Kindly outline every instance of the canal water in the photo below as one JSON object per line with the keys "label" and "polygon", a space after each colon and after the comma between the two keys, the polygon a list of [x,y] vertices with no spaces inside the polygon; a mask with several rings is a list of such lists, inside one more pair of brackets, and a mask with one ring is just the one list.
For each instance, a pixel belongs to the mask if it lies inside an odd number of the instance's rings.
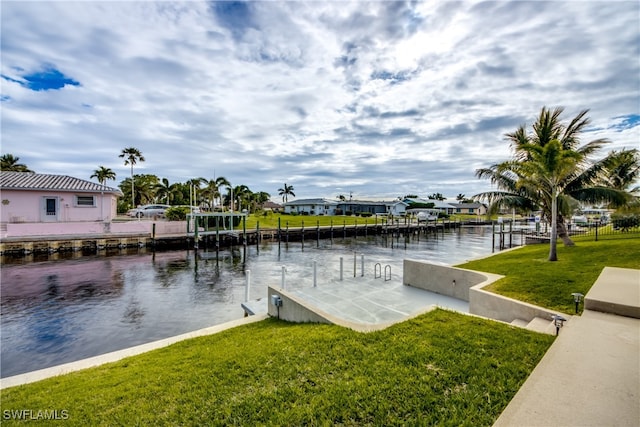
{"label": "canal water", "polygon": [[375,264],[390,265],[392,280],[401,280],[403,259],[408,258],[447,264],[460,263],[492,252],[492,227],[464,227],[432,236],[412,236],[409,240],[379,236],[340,238],[284,243],[271,243],[226,249],[216,254],[215,250],[154,252],[142,250],[138,252],[31,261],[4,259],[1,271],[0,318],[0,376],[5,377],[86,358],[241,318],[244,313],[240,305],[245,300],[246,284],[246,269],[250,271],[249,299],[266,298],[267,285],[281,285],[283,265],[286,269],[286,287],[313,286],[313,264],[317,265],[317,285],[340,279],[340,257],[343,261],[345,277],[353,277],[355,260],[356,275],[360,276],[363,256],[365,276],[373,276]]}

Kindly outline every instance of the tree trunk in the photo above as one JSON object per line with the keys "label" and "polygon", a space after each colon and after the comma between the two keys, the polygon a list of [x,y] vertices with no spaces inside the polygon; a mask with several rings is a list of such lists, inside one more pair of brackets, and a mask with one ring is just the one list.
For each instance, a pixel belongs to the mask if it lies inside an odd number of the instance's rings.
{"label": "tree trunk", "polygon": [[564,217],[560,215],[558,215],[557,222],[558,231],[558,236],[562,239],[564,246],[575,246],[575,244],[568,234],[566,226],[564,221]]}
{"label": "tree trunk", "polygon": [[548,261],[557,261],[557,214],[557,195],[555,189],[554,189],[552,197],[552,213],[551,211],[552,218],[551,225],[550,248]]}

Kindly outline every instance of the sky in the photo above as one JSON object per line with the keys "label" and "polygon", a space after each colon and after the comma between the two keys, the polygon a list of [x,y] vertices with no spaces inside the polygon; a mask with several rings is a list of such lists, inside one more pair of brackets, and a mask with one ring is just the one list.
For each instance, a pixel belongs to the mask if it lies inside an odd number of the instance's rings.
{"label": "sky", "polygon": [[606,151],[640,146],[640,3],[636,1],[512,1],[488,2],[466,1],[334,1],[179,2],[161,1],[1,1],[1,77],[0,81],[1,153],[15,155],[34,172],[70,175],[87,180],[100,165],[115,170],[118,179],[106,183],[115,187],[131,173],[118,154],[126,147],[139,148],[146,160],[134,166],[134,173],[154,174],[173,183],[200,177],[208,179],[224,176],[234,185],[247,185],[253,192],[266,191],[277,201],[282,184],[292,185],[297,199],[344,195],[363,200],[394,199],[411,193],[423,197],[436,192],[453,199],[460,193],[469,196],[492,189],[489,181],[475,178],[475,170],[508,159],[511,153],[504,134],[534,122],[542,107],[563,107],[565,123],[586,108],[592,121],[580,141],[610,138]]}

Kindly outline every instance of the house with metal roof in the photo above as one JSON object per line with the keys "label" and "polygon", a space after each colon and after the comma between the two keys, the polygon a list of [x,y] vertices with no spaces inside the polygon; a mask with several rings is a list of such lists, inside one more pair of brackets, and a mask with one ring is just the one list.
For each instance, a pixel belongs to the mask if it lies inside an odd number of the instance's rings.
{"label": "house with metal roof", "polygon": [[64,175],[41,174],[29,172],[0,171],[0,220],[1,224],[22,223],[58,223],[81,222],[110,222],[116,215],[118,197],[123,196],[120,190],[92,182]]}
{"label": "house with metal roof", "polygon": [[306,215],[335,215],[338,202],[320,198],[314,199],[300,199],[284,203],[284,212],[288,214],[294,213]]}
{"label": "house with metal roof", "polygon": [[348,201],[342,201],[338,202],[338,210],[345,213],[351,212],[355,214],[368,213],[375,215],[378,214],[400,216],[405,214],[408,204],[402,201],[397,200],[391,201],[368,201],[350,200]]}
{"label": "house with metal roof", "polygon": [[481,215],[485,215],[487,212],[487,206],[482,203],[477,203],[456,203],[452,205],[455,207],[455,213],[466,214]]}

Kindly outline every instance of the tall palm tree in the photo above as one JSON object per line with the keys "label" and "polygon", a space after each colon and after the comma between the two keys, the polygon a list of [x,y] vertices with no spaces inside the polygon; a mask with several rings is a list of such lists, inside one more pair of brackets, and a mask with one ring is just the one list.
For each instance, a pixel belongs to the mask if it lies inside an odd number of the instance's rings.
{"label": "tall palm tree", "polygon": [[34,172],[30,169],[24,164],[18,163],[20,158],[12,155],[13,154],[5,154],[0,157],[0,170],[5,171],[28,172]]}
{"label": "tall palm tree", "polygon": [[[521,126],[514,132],[506,135],[514,153],[512,160],[476,170],[476,177],[490,179],[492,183],[497,185],[497,190],[478,194],[473,198],[487,200],[490,205],[490,211],[494,212],[501,206],[529,211],[541,208],[543,217],[555,224],[558,235],[566,245],[573,245],[564,225],[564,217],[570,214],[570,208],[579,202],[592,203],[607,201],[622,205],[631,198],[628,192],[615,189],[604,183],[603,178],[607,173],[607,168],[611,163],[611,154],[599,161],[590,162],[588,158],[610,141],[603,139],[597,139],[581,146],[578,134],[590,123],[586,116],[587,110],[582,111],[566,126],[562,124],[559,117],[564,109],[558,108],[552,111],[544,107],[533,126],[533,133],[527,133],[525,126]],[[551,143],[560,145],[562,150],[575,152],[577,158],[572,173],[565,175],[555,198],[543,191],[543,183],[530,181],[528,175],[522,175],[529,170],[514,164],[533,162],[537,155],[531,145],[542,148]],[[553,198],[557,205],[555,220],[553,218]]]}
{"label": "tall palm tree", "polygon": [[169,205],[174,200],[176,195],[180,189],[180,184],[176,183],[170,184],[168,178],[162,178],[154,187],[155,191],[155,195],[160,199],[164,199],[165,204]]}
{"label": "tall palm tree", "polygon": [[124,159],[124,165],[131,165],[131,187],[132,207],[135,207],[135,197],[133,173],[133,167],[137,162],[141,162],[145,161],[141,151],[134,147],[129,147],[124,149],[123,149],[119,157]]}
{"label": "tall palm tree", "polygon": [[291,184],[290,186],[285,183],[284,184],[283,188],[278,189],[278,194],[283,197],[282,198],[282,199],[285,204],[288,200],[288,196],[292,196],[295,197],[294,188]]}
{"label": "tall palm tree", "polygon": [[107,180],[116,180],[116,173],[111,169],[103,166],[99,166],[89,178],[96,178],[100,184],[104,185]]}
{"label": "tall palm tree", "polygon": [[461,203],[463,203],[466,198],[466,195],[461,193],[459,193],[456,198],[457,201]]}
{"label": "tall palm tree", "polygon": [[640,178],[640,155],[637,149],[613,151],[609,157],[610,162],[606,165],[609,172],[607,178],[609,184],[614,188],[621,190],[626,190],[632,193],[640,192],[640,187],[629,188]]}
{"label": "tall palm tree", "polygon": [[576,151],[563,148],[560,140],[552,140],[543,146],[535,144],[521,144],[519,148],[522,155],[526,155],[527,161],[512,160],[499,165],[499,169],[515,174],[519,177],[516,187],[526,189],[528,193],[537,192],[542,199],[550,200],[551,226],[549,261],[557,261],[557,236],[558,196],[564,191],[566,186],[571,183],[570,177],[574,174],[579,163],[583,160],[583,156]]}
{"label": "tall palm tree", "polygon": [[245,185],[239,185],[234,187],[232,192],[233,196],[233,200],[231,201],[232,205],[232,211],[233,209],[233,204],[235,204],[235,201],[238,201],[238,210],[242,210],[243,204],[247,203],[250,199],[253,192]]}

